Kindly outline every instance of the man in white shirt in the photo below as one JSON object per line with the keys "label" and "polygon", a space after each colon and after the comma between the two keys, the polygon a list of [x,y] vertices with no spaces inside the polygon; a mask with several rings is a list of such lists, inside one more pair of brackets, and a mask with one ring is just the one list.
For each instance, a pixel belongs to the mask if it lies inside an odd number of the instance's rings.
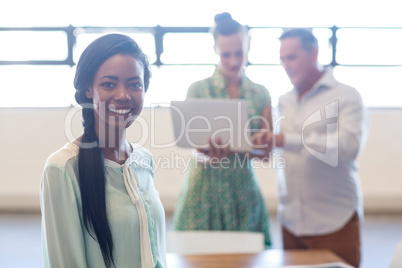
{"label": "man in white shirt", "polygon": [[358,173],[358,165],[356,160],[364,144],[368,127],[367,113],[360,95],[354,88],[340,83],[334,79],[330,68],[324,69],[317,63],[318,49],[317,40],[309,30],[298,28],[284,32],[281,36],[280,58],[294,89],[280,98],[278,109],[283,118],[280,122],[280,134],[274,135],[271,131],[254,139],[256,144],[272,144],[276,147],[280,147],[279,151],[285,162],[285,169],[278,169],[279,193],[279,203],[278,212],[282,228],[283,244],[286,249],[328,248],[357,268],[360,263],[360,223],[363,219],[362,193]]}

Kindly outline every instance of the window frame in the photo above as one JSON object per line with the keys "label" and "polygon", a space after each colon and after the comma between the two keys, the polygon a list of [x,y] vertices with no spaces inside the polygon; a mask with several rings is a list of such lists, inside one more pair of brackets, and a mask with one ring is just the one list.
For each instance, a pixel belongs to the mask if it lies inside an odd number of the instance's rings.
{"label": "window frame", "polygon": [[[0,60],[0,65],[4,66],[11,65],[63,65],[72,67],[76,65],[74,61],[74,49],[78,34],[95,33],[100,33],[117,32],[125,34],[144,33],[148,33],[154,36],[156,60],[150,64],[157,67],[175,65],[179,65],[183,66],[190,65],[214,65],[211,63],[164,63],[162,59],[162,55],[164,51],[164,35],[171,33],[209,33],[210,27],[164,27],[162,26],[148,27],[76,27],[70,25],[66,27],[0,27],[0,33],[3,31],[39,31],[43,32],[52,31],[62,31],[66,33],[67,39],[67,57],[63,60],[29,60],[25,61],[13,60]],[[330,63],[326,66],[331,66],[335,68],[338,66],[363,67],[402,67],[402,63],[385,65],[381,64],[341,64],[337,62],[337,31],[341,29],[397,29],[401,31],[402,27],[341,27],[334,26],[330,27],[311,27],[311,29],[329,29],[332,34],[328,41],[331,48],[331,58]],[[248,66],[277,66],[281,63],[276,64],[268,63],[252,63],[248,62]],[[254,29],[285,29],[282,27],[251,27],[247,26],[247,30]]]}

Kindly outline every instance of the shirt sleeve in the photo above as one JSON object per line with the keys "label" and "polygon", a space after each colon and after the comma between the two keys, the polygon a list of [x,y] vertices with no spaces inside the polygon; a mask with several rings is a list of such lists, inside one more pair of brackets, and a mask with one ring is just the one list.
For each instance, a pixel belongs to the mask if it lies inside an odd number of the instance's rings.
{"label": "shirt sleeve", "polygon": [[72,182],[64,168],[50,165],[44,169],[41,183],[40,198],[42,217],[42,244],[45,267],[69,268],[74,267],[87,267],[82,226],[81,225],[77,201]]}
{"label": "shirt sleeve", "polygon": [[[352,96],[340,102],[337,101],[325,106],[325,115],[326,119],[334,117],[338,118],[337,123],[327,124],[327,133],[322,133],[311,131],[304,135],[303,131],[310,123],[306,120],[302,128],[302,133],[285,133],[284,146],[284,150],[297,151],[304,147],[310,153],[311,157],[315,157],[322,160],[328,164],[337,165],[338,161],[349,161],[355,159],[358,155],[366,140],[368,127],[368,120],[367,111],[363,104],[361,97],[356,91],[353,97]],[[325,143],[324,153],[320,153],[310,148],[317,148],[324,145]],[[321,116],[317,120],[321,120]]]}

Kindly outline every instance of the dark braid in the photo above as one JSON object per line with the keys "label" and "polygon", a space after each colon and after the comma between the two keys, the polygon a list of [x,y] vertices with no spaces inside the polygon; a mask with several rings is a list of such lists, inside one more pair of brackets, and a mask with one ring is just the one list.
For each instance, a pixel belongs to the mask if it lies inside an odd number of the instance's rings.
{"label": "dark braid", "polygon": [[111,233],[107,218],[106,208],[105,187],[105,178],[104,155],[103,151],[99,146],[99,141],[95,132],[95,120],[93,108],[84,108],[82,112],[83,114],[83,121],[84,133],[81,139],[81,143],[79,153],[79,178],[86,178],[79,180],[82,204],[83,220],[86,228],[91,236],[98,241],[100,245],[104,261],[107,267],[114,266],[114,262],[112,254],[105,253],[113,251],[113,242]]}

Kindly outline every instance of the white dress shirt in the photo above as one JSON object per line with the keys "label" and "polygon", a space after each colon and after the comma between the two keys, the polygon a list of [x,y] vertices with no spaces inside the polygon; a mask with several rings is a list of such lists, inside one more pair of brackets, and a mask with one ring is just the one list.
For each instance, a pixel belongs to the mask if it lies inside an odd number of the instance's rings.
{"label": "white dress shirt", "polygon": [[284,227],[296,235],[321,235],[331,233],[340,229],[352,216],[356,211],[362,220],[363,213],[362,195],[358,172],[358,165],[356,160],[366,139],[368,127],[367,111],[363,104],[361,96],[354,88],[340,83],[334,79],[331,69],[327,69],[311,90],[298,99],[298,92],[294,89],[280,98],[278,108],[279,112],[282,117],[280,121],[280,132],[284,134],[284,147],[278,151],[285,162],[285,168],[277,170],[279,185],[279,218]]}

